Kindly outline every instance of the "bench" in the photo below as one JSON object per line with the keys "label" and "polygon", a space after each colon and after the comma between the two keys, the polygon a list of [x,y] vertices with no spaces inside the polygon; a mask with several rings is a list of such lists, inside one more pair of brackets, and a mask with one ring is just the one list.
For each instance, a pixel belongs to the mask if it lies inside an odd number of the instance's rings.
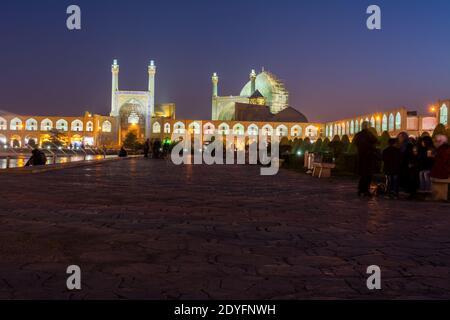
{"label": "bench", "polygon": [[432,192],[433,200],[440,201],[445,201],[449,199],[448,194],[449,187],[448,189],[448,187],[450,183],[450,178],[448,179],[441,179],[431,178],[432,184]]}
{"label": "bench", "polygon": [[313,169],[312,176],[315,177],[323,178],[327,178],[331,177],[331,169],[333,169],[335,168],[335,164],[331,163],[315,162],[313,162]]}

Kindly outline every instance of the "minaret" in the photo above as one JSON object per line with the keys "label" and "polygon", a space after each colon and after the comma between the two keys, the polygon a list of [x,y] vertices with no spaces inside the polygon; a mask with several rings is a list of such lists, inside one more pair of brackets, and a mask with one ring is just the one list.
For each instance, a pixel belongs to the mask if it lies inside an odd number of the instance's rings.
{"label": "minaret", "polygon": [[119,67],[118,60],[114,58],[111,70],[112,74],[112,86],[111,107],[111,116],[118,116],[117,104],[116,103],[115,94],[119,89]]}
{"label": "minaret", "polygon": [[212,78],[213,90],[212,95],[213,97],[217,97],[218,95],[218,84],[219,78],[217,74],[218,73],[213,73]]}
{"label": "minaret", "polygon": [[256,90],[256,78],[257,76],[255,70],[253,69],[250,74],[251,89],[250,96],[253,95],[253,94]]}
{"label": "minaret", "polygon": [[212,78],[212,86],[213,84],[212,91],[212,120],[217,120],[218,115],[217,114],[217,104],[218,90],[218,86],[219,78],[217,74],[218,73],[213,73]]}
{"label": "minaret", "polygon": [[146,137],[150,139],[151,131],[151,118],[154,114],[155,98],[155,84],[156,66],[154,60],[151,60],[148,66],[148,77],[149,75],[148,83],[148,90],[150,97],[149,105],[148,107],[146,119]]}

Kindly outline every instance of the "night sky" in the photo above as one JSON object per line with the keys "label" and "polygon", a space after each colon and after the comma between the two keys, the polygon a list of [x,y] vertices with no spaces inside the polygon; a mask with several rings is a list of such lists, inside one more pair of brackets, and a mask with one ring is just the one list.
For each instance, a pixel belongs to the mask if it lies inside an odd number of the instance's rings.
{"label": "night sky", "polygon": [[[436,100],[450,97],[450,0],[397,0],[393,1],[337,0],[279,0],[275,1],[257,0],[145,0],[108,0],[38,1],[11,0],[0,2],[0,110],[21,114],[48,115],[79,115],[86,110],[109,115],[111,82],[110,68],[113,58],[120,59],[120,89],[146,90],[147,84],[147,63],[154,58],[158,67],[156,87],[156,102],[176,102],[178,118],[207,119],[211,118],[211,73],[219,72],[219,95],[238,95],[252,68],[259,70],[264,67],[285,81],[291,96],[291,105],[301,111],[312,121],[332,120],[373,111],[405,106],[410,109],[426,112],[426,106]],[[80,5],[82,12],[82,30],[73,32],[66,29],[66,7],[71,4]],[[382,7],[382,31],[369,31],[366,27],[366,9],[372,3]]]}

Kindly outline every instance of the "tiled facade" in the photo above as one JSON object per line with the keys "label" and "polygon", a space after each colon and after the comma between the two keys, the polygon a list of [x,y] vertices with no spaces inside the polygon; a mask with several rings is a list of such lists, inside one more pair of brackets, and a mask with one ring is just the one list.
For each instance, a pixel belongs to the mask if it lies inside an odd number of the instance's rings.
{"label": "tiled facade", "polygon": [[13,147],[22,147],[27,145],[32,138],[36,145],[42,145],[45,141],[50,141],[52,133],[56,129],[65,141],[67,146],[71,145],[75,147],[83,145],[88,146],[101,146],[106,145],[110,146],[115,144],[117,139],[116,120],[114,117],[96,115],[86,112],[83,116],[79,117],[39,116],[24,116],[8,114],[4,114],[0,115],[0,145],[5,145]]}

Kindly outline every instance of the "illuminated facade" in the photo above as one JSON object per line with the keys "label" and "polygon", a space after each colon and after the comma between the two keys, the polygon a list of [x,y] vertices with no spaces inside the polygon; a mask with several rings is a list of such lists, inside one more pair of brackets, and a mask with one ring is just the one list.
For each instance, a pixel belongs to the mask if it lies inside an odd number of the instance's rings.
{"label": "illuminated facade", "polygon": [[[216,72],[213,74],[212,79],[213,90],[212,91],[212,120],[241,120],[236,118],[236,104],[243,104],[258,105],[268,110],[261,110],[261,112],[267,112],[266,118],[279,113],[286,109],[290,108],[289,103],[289,94],[283,82],[270,72],[264,70],[257,75],[253,69],[249,76],[249,82],[245,84],[241,91],[239,96],[218,96],[218,88],[219,78]],[[307,122],[307,118],[302,115],[302,117],[295,119],[303,122]]]}
{"label": "illuminated facade", "polygon": [[50,142],[52,134],[57,130],[65,145],[75,147],[83,145],[87,146],[104,145],[111,145],[115,143],[116,139],[116,134],[114,130],[117,121],[114,117],[97,115],[86,112],[83,116],[77,117],[72,116],[68,117],[50,116],[25,116],[9,114],[4,114],[0,115],[0,144],[15,147],[23,147],[27,145],[41,145],[46,142]]}
{"label": "illuminated facade", "polygon": [[382,111],[339,120],[331,122],[325,124],[325,129],[324,133],[326,137],[331,138],[337,135],[341,137],[346,134],[350,139],[358,132],[361,130],[362,122],[366,121],[369,122],[371,127],[375,128],[378,134],[381,135],[384,131],[388,132],[390,136],[395,136],[402,132],[406,132],[412,136],[419,136],[423,133],[426,132],[431,134],[438,122],[436,116],[420,116],[415,112],[407,111],[407,109],[403,107],[394,109],[386,111]]}
{"label": "illuminated facade", "polygon": [[447,127],[450,120],[448,110],[450,100],[439,101],[437,106],[433,107],[435,114],[431,116],[420,116],[402,107],[386,111],[382,111],[325,123],[311,123],[297,110],[289,106],[289,94],[284,84],[274,75],[264,70],[258,75],[252,70],[249,81],[244,86],[239,96],[218,96],[218,76],[215,72],[212,77],[212,120],[176,120],[176,106],[172,103],[155,105],[155,86],[156,66],[152,60],[148,66],[148,91],[124,91],[119,89],[119,64],[115,59],[111,69],[112,75],[111,110],[109,115],[100,115],[87,112],[81,116],[26,116],[11,114],[0,114],[0,145],[7,145],[13,147],[23,147],[29,145],[41,145],[52,140],[52,136],[57,132],[64,146],[119,147],[128,133],[133,132],[141,142],[148,138],[162,140],[171,139],[173,133],[180,134],[188,132],[202,135],[203,142],[209,141],[214,133],[255,136],[261,134],[270,136],[275,135],[291,139],[308,137],[312,141],[321,138],[347,135],[351,139],[361,128],[362,121],[368,121],[380,134],[385,130],[393,137],[403,130],[414,136],[427,132],[432,132],[437,124],[441,123]]}

